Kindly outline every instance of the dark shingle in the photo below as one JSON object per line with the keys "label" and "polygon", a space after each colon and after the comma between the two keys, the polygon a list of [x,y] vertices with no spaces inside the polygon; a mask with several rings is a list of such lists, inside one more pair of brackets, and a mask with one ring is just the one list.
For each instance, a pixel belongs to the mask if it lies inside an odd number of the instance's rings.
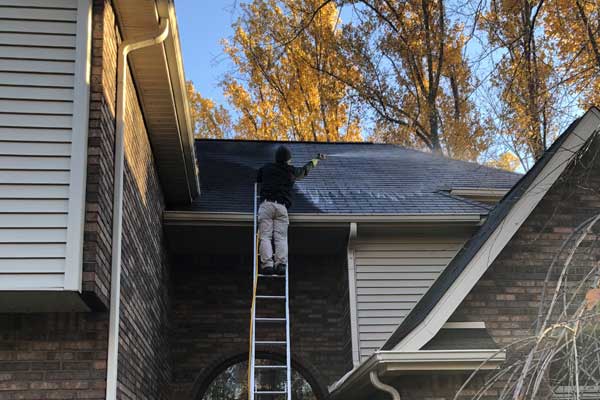
{"label": "dark shingle", "polygon": [[[509,189],[521,175],[392,145],[364,143],[319,143],[287,142],[294,156],[293,160],[296,165],[301,165],[322,152],[329,156],[305,179],[296,183],[295,202],[290,211],[298,213],[425,214],[463,213],[487,214],[488,206],[447,195],[446,191],[452,188],[475,188],[479,187]],[[279,142],[212,140],[196,140],[196,151],[199,164],[201,187],[201,195],[191,206],[191,210],[213,212],[251,212],[253,184],[257,169],[265,163],[270,161]]]}

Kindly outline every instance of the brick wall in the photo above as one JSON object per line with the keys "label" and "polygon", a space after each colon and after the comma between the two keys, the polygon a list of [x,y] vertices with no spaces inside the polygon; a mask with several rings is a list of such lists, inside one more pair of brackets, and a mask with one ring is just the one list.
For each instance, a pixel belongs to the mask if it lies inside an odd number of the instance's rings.
{"label": "brick wall", "polygon": [[[111,237],[116,79],[116,57],[119,37],[110,0],[95,0],[93,9],[92,78],[90,113],[88,174],[87,182],[83,288],[85,300],[96,310],[88,313],[35,314],[0,314],[0,400],[27,399],[103,399],[105,392],[108,326],[108,311],[110,292]],[[126,146],[123,235],[119,376],[119,399],[154,399],[169,398],[168,390],[171,374],[168,340],[168,265],[161,224],[163,200],[151,150],[135,91],[130,79],[126,121]]]}
{"label": "brick wall", "polygon": [[[498,344],[503,346],[534,334],[544,281],[549,267],[563,243],[578,225],[600,211],[600,137],[597,137],[583,158],[569,168],[553,186],[518,231],[450,319],[452,321],[484,321],[488,330]],[[422,377],[413,383],[409,380],[394,382],[402,391],[403,399],[425,399],[434,398],[438,400],[453,399],[454,395],[464,380],[441,374],[430,378]],[[570,279],[575,281],[600,262],[600,226],[597,224],[578,249],[571,264]],[[523,354],[510,350],[507,355],[508,363]],[[497,399],[497,393],[492,390],[486,399]],[[424,385],[423,380],[431,382]],[[555,280],[556,273],[551,278]]]}
{"label": "brick wall", "polygon": [[[251,294],[251,257],[237,256],[200,256],[196,257],[179,257],[173,260],[173,328],[174,384],[180,399],[200,399],[203,383],[209,383],[211,372],[216,372],[220,364],[233,357],[246,355],[248,351],[249,318]],[[322,391],[351,368],[351,352],[346,345],[350,335],[347,311],[347,280],[344,254],[336,256],[292,258],[290,262],[292,266],[290,278],[292,330],[292,352],[298,368],[308,376],[316,378],[314,384]],[[257,314],[268,316],[282,315],[283,309],[276,305],[277,299],[257,308]],[[281,338],[284,332],[274,327],[265,334],[266,330],[257,328],[257,338]],[[279,292],[283,287],[278,285],[260,288],[263,294]]]}

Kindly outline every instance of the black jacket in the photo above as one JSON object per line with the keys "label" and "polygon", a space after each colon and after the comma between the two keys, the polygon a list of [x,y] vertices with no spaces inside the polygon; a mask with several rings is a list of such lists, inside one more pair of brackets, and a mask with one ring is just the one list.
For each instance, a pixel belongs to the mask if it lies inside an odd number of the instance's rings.
{"label": "black jacket", "polygon": [[258,170],[257,178],[257,182],[261,184],[260,193],[262,200],[274,201],[283,204],[288,208],[292,206],[293,195],[292,190],[294,182],[305,177],[313,167],[312,162],[309,162],[302,167],[295,167],[289,164],[277,163],[270,163],[266,164]]}

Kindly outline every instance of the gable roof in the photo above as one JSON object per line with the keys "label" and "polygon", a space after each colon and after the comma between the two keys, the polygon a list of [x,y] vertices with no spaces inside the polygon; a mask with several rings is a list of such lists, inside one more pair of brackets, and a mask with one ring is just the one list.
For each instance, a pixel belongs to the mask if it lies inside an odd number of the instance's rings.
{"label": "gable roof", "polygon": [[[295,201],[290,213],[365,214],[474,214],[485,215],[490,211],[488,205],[449,194],[451,188],[475,188],[482,187],[508,190],[520,178],[518,174],[387,144],[350,143],[284,142],[293,151],[295,165],[302,165],[319,153],[329,155],[304,179],[295,184]],[[201,195],[188,210],[203,212],[227,212],[248,213],[252,211],[252,196],[253,184],[258,168],[272,160],[275,149],[283,142],[263,141],[196,140],[196,150],[200,173]]]}
{"label": "gable roof", "polygon": [[[420,347],[433,337],[462,301],[502,249],[560,175],[577,152],[600,126],[600,110],[592,108],[581,118],[573,122],[526,175],[517,183],[489,215],[486,221],[476,233],[455,256],[426,293],[397,328],[380,350],[391,350],[404,343],[409,351],[414,347]],[[448,305],[442,314],[446,317],[444,321],[439,320],[427,328],[422,326],[426,320],[434,310],[441,310],[442,305]],[[451,307],[447,299],[450,291],[459,287],[460,279],[471,272],[470,285],[464,285],[457,292]],[[506,220],[516,208],[526,206],[528,210],[520,210],[521,214],[511,221]],[[479,271],[471,271],[468,267],[479,261],[482,265]],[[484,254],[484,246],[488,245],[498,245]],[[412,334],[420,337],[411,343],[408,336]],[[437,329],[432,329],[437,324]]]}

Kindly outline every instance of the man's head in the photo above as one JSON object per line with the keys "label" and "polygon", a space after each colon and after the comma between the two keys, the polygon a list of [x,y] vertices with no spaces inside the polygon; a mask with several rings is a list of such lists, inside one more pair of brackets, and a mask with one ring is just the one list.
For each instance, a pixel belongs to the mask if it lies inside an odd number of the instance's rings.
{"label": "man's head", "polygon": [[281,163],[283,164],[287,163],[291,160],[292,156],[290,149],[286,146],[284,145],[280,145],[277,149],[275,153],[275,160],[277,163]]}

